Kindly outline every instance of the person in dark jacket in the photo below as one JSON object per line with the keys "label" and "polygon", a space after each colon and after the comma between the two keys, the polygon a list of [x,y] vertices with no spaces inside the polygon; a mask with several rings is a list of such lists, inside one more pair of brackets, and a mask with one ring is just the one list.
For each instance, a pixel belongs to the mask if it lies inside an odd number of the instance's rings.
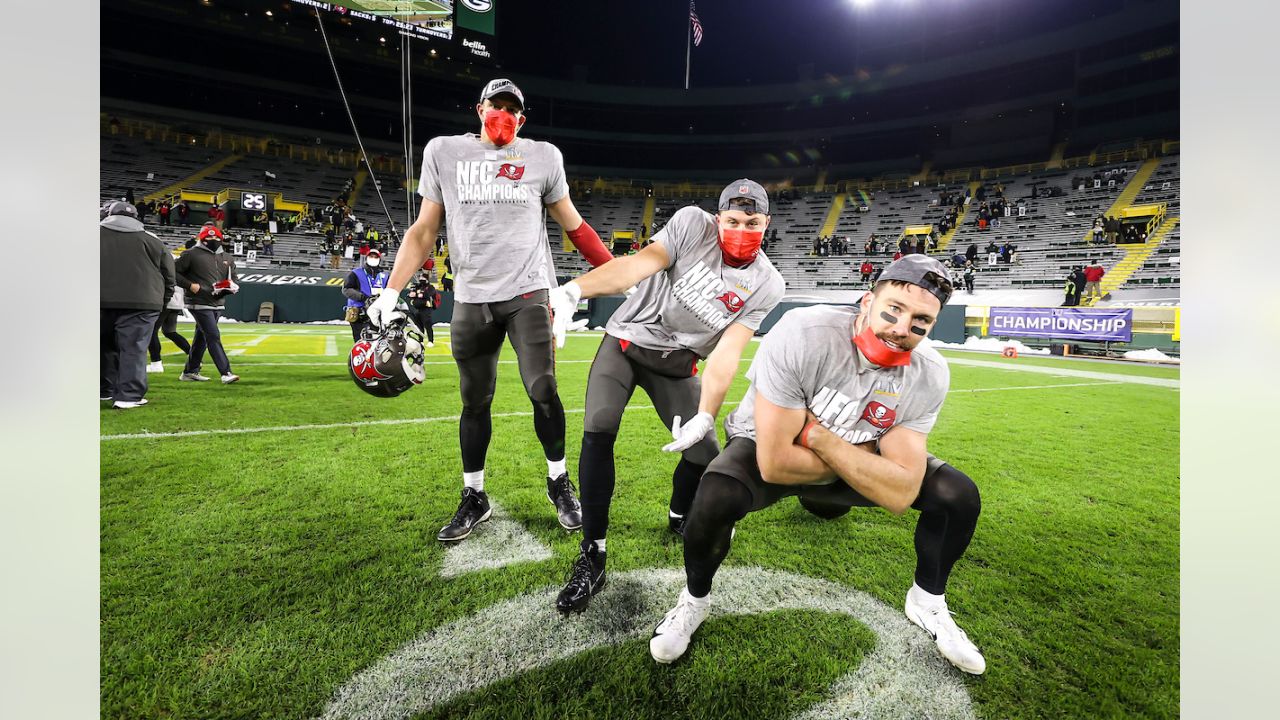
{"label": "person in dark jacket", "polygon": [[176,280],[186,293],[185,304],[197,323],[189,357],[179,380],[204,382],[211,379],[199,373],[207,349],[225,385],[236,382],[241,378],[232,372],[229,360],[222,345],[218,323],[227,296],[238,291],[236,267],[229,253],[221,252],[223,235],[213,224],[205,224],[198,233],[196,245],[182,254],[175,263]]}
{"label": "person in dark jacket", "polygon": [[147,380],[146,374],[147,350],[152,330],[161,310],[171,297],[175,276],[173,259],[158,238],[145,230],[134,205],[119,201],[103,207],[100,212],[100,400],[114,400],[113,407],[120,409],[136,408],[146,404]]}
{"label": "person in dark jacket", "polygon": [[434,347],[433,312],[440,304],[441,296],[437,289],[429,281],[425,270],[419,277],[418,281],[411,287],[408,293],[408,300],[416,322],[425,334],[427,339],[426,347]]}

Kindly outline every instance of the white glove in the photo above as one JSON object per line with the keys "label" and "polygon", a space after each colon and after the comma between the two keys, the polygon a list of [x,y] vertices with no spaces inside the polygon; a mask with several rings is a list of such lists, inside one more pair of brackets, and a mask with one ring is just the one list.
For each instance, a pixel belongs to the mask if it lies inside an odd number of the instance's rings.
{"label": "white glove", "polygon": [[564,285],[549,290],[549,303],[552,314],[552,331],[556,348],[563,348],[565,343],[567,329],[577,309],[582,293],[580,286],[576,282],[570,281]]}
{"label": "white glove", "polygon": [[710,413],[700,412],[687,423],[682,426],[680,416],[674,416],[671,432],[674,441],[662,447],[663,452],[682,452],[701,441],[709,432],[713,431],[715,419]]}
{"label": "white glove", "polygon": [[390,288],[382,288],[377,297],[372,303],[367,305],[367,315],[371,324],[376,327],[381,328],[386,320],[390,319],[391,313],[395,311],[399,296],[399,292]]}

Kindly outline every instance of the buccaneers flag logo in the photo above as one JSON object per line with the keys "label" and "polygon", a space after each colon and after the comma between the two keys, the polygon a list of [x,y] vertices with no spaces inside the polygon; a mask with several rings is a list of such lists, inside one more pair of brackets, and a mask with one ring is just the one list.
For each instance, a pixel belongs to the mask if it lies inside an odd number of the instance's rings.
{"label": "buccaneers flag logo", "polygon": [[351,351],[351,364],[352,371],[359,379],[367,381],[389,379],[388,376],[382,375],[377,369],[375,365],[373,344],[366,340],[361,340],[354,345]]}
{"label": "buccaneers flag logo", "polygon": [[502,177],[514,181],[518,181],[522,178],[524,171],[524,166],[518,166],[508,163],[503,163],[499,168],[497,172],[497,177]]}
{"label": "buccaneers flag logo", "polygon": [[744,305],[744,301],[737,295],[731,291],[729,291],[715,298],[723,303],[730,313],[735,313],[740,311]]}
{"label": "buccaneers flag logo", "polygon": [[873,426],[882,429],[888,428],[894,424],[896,417],[895,410],[886,406],[881,403],[876,401],[872,401],[867,405],[862,414],[861,419],[866,421]]}

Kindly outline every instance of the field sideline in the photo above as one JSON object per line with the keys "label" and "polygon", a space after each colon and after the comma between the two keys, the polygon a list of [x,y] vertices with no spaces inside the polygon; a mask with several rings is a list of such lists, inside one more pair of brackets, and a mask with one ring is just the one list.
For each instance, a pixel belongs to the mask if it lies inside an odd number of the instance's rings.
{"label": "field sideline", "polygon": [[[150,406],[130,411],[101,410],[101,681],[103,717],[709,717],[834,716],[881,692],[876,717],[1175,717],[1179,711],[1178,369],[949,352],[953,385],[929,448],[977,480],[985,504],[974,542],[953,575],[947,598],[958,620],[987,656],[987,675],[970,678],[939,662],[924,634],[901,619],[901,600],[911,581],[913,516],[866,509],[824,523],[787,500],[741,522],[711,616],[680,663],[661,667],[648,658],[647,635],[678,590],[682,546],[664,527],[673,456],[657,451],[668,437],[642,391],[633,397],[618,444],[618,479],[610,529],[610,586],[584,615],[561,619],[547,600],[561,584],[580,537],[561,531],[543,491],[545,472],[511,350],[503,350],[486,487],[502,512],[457,548],[445,549],[433,537],[455,509],[460,485],[456,417],[460,408],[446,327],[429,353],[426,384],[395,399],[375,399],[354,388],[345,369],[348,327],[227,324],[222,329],[240,384],[178,383],[182,355],[166,342],[164,374],[151,375]],[[576,469],[586,375],[600,336],[574,332],[558,358],[561,395],[568,414],[568,461]],[[913,701],[913,686],[936,681],[937,707]],[[736,402],[747,386],[740,375],[728,397]],[[770,594],[776,605],[751,606],[753,595]]]}

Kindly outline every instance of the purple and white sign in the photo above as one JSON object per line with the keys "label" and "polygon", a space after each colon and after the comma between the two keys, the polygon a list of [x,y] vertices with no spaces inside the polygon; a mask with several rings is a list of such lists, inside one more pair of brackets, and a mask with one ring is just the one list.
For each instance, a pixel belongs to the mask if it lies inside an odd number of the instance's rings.
{"label": "purple and white sign", "polygon": [[1108,308],[1096,309],[1049,307],[991,307],[989,317],[988,335],[1038,338],[1122,342],[1132,342],[1132,308]]}

